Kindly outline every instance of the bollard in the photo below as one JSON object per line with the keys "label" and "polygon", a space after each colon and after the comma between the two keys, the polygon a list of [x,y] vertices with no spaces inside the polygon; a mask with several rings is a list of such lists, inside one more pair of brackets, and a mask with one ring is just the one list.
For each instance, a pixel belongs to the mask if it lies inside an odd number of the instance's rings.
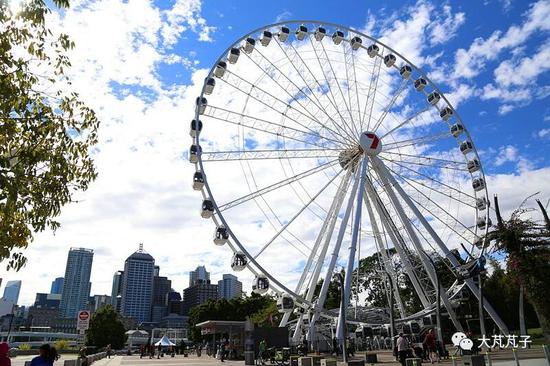
{"label": "bollard", "polygon": [[490,351],[486,351],[487,362],[489,366],[492,366],[491,352]]}
{"label": "bollard", "polygon": [[456,366],[456,362],[455,357],[453,354],[451,357],[452,365],[455,366]]}
{"label": "bollard", "polygon": [[512,348],[513,353],[515,361],[517,366],[520,366],[519,359],[517,354],[517,350],[516,348]]}

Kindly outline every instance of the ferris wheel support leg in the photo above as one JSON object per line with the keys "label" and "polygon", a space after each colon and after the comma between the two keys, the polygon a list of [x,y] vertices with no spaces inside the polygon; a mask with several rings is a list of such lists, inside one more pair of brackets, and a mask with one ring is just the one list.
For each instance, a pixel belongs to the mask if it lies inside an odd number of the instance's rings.
{"label": "ferris wheel support leg", "polygon": [[[366,192],[363,196],[364,202],[368,212],[369,218],[374,234],[375,241],[383,259],[383,266],[386,271],[391,277],[392,283],[397,284],[397,276],[388,256],[387,249],[382,239],[377,222],[376,221],[372,207],[367,197]],[[404,308],[397,286],[391,286],[390,291],[394,292],[393,296],[394,296],[401,318],[404,318],[406,315]],[[389,311],[393,311],[392,309]]]}
{"label": "ferris wheel support leg", "polygon": [[[309,281],[309,286],[307,290],[306,300],[311,302],[313,298],[323,266],[325,259],[338,218],[338,216],[345,198],[348,190],[352,171],[350,168],[345,177],[335,196],[336,200],[336,205],[332,211],[332,215],[327,232],[325,237],[325,241],[318,259],[316,263],[314,272]],[[308,332],[307,337],[310,345],[314,345],[314,336],[315,338],[314,328],[312,332]],[[319,300],[321,310],[324,306],[324,301],[322,304]],[[297,333],[295,329],[294,338]]]}
{"label": "ferris wheel support leg", "polygon": [[387,213],[382,205],[381,200],[374,188],[370,179],[367,179],[366,186],[368,194],[374,204],[377,211],[381,219],[382,223],[391,239],[403,263],[406,272],[413,285],[414,289],[418,296],[422,304],[425,308],[429,307],[430,303],[427,298],[424,290],[420,284],[419,280],[416,275],[410,262],[404,247],[402,245],[398,237],[399,233],[400,232],[394,231],[395,225],[390,217],[387,216]]}
{"label": "ferris wheel support leg", "polygon": [[331,259],[325,275],[319,296],[319,299],[315,307],[314,313],[310,323],[308,338],[310,342],[314,340],[315,324],[319,318],[323,309],[327,294],[339,253],[343,238],[346,232],[347,225],[352,209],[355,196],[356,195],[359,183],[359,177],[356,176],[345,213],[342,219],[338,234],[338,236],[331,255]]}
{"label": "ferris wheel support leg", "polygon": [[[403,224],[418,253],[423,266],[435,289],[437,286],[437,275],[434,269],[430,263],[419,239],[407,215],[393,190],[392,186],[396,188],[401,195],[409,198],[402,189],[398,183],[388,171],[378,158],[374,157],[372,159],[374,169],[380,177],[382,181],[386,186],[386,191],[395,208],[397,213],[400,217]],[[440,297],[446,309],[453,324],[458,331],[464,331],[445,292],[441,292]],[[416,216],[421,216],[425,221],[425,219],[414,205],[414,209],[411,207]],[[407,204],[408,200],[404,198]]]}
{"label": "ferris wheel support leg", "polygon": [[[375,164],[385,172],[385,176],[389,178],[407,204],[415,214],[422,224],[432,237],[447,258],[455,268],[459,267],[460,265],[457,259],[450,251],[439,237],[431,226],[402,188],[395,180],[393,176],[389,173],[380,159],[375,158],[376,163]],[[494,309],[484,297],[483,302],[484,308],[498,326],[502,333],[509,334],[509,331],[506,325],[498,315]],[[464,280],[466,284],[477,299],[480,300],[479,291],[478,287],[471,278],[469,278]]]}
{"label": "ferris wheel support leg", "polygon": [[[340,343],[344,344],[346,332],[345,315],[344,313],[347,309],[351,292],[352,277],[355,260],[358,237],[361,220],[363,196],[364,192],[366,172],[368,161],[366,157],[364,157],[361,163],[359,179],[359,186],[357,192],[355,211],[355,216],[353,224],[351,245],[350,247],[346,273],[345,272],[344,295],[344,303],[340,310],[337,332]],[[354,197],[350,197],[350,202]]]}

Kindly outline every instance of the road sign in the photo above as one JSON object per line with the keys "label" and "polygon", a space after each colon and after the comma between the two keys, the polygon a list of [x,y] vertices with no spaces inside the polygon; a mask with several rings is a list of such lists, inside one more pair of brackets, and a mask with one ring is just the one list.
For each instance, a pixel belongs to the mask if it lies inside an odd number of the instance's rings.
{"label": "road sign", "polygon": [[78,312],[77,321],[77,328],[81,333],[89,328],[89,323],[91,315],[90,316],[90,311],[86,310],[82,310]]}

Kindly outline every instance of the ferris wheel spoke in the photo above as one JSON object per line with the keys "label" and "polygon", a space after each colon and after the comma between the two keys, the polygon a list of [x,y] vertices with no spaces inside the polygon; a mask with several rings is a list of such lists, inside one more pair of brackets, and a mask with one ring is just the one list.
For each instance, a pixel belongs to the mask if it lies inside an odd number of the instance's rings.
{"label": "ferris wheel spoke", "polygon": [[340,171],[313,196],[291,219],[287,221],[285,225],[264,245],[254,257],[254,259],[257,259],[286,229],[305,211],[307,207],[325,191],[328,186],[330,186],[333,181],[340,175],[341,171]]}
{"label": "ferris wheel spoke", "polygon": [[383,154],[396,155],[400,157],[405,157],[412,158],[416,160],[419,159],[424,160],[430,163],[430,164],[439,162],[445,165],[443,166],[452,165],[461,166],[465,167],[467,162],[461,161],[457,161],[446,159],[431,156],[419,155],[409,154],[398,152],[384,151],[380,153]]}
{"label": "ferris wheel spoke", "polygon": [[[312,129],[307,125],[303,124],[298,120],[308,120],[314,123],[319,124],[316,120],[299,110],[300,109],[293,108],[284,101],[276,97],[272,94],[233,73],[227,71],[227,76],[221,79],[221,80],[241,93],[248,96],[253,99],[287,118],[298,125],[308,130],[313,134],[317,134],[323,136],[320,132]],[[325,128],[328,131],[332,132],[332,137],[340,141],[344,144],[346,143],[346,138],[341,134],[336,131]],[[250,92],[247,92],[239,85],[244,84],[249,88]]]}
{"label": "ferris wheel spoke", "polygon": [[378,84],[380,78],[380,74],[382,62],[382,57],[377,57],[373,64],[373,69],[371,74],[371,78],[367,95],[365,102],[364,108],[363,119],[364,119],[361,123],[362,126],[365,121],[364,121],[367,117],[367,111],[368,109],[368,118],[366,122],[367,132],[370,128],[370,124],[372,117],[373,107],[374,107]]}
{"label": "ferris wheel spoke", "polygon": [[390,157],[379,156],[380,159],[386,161],[384,162],[393,163],[403,163],[417,165],[423,167],[429,167],[439,169],[444,169],[453,171],[457,171],[468,172],[467,168],[462,168],[444,165],[436,165],[437,162],[433,162],[429,163],[410,160],[401,160],[393,159]]}
{"label": "ferris wheel spoke", "polygon": [[337,149],[287,149],[285,150],[252,150],[232,151],[210,152],[203,152],[200,154],[203,162],[222,161],[249,160],[282,159],[288,159],[325,158],[329,159],[330,158],[338,157],[341,150]]}
{"label": "ferris wheel spoke", "polygon": [[404,91],[408,83],[408,79],[403,79],[399,88],[395,94],[391,99],[388,104],[384,107],[381,115],[377,121],[376,122],[373,128],[373,131],[376,132],[380,125],[381,125],[391,109],[398,99],[403,91]]}
{"label": "ferris wheel spoke", "polygon": [[287,185],[305,178],[327,169],[337,164],[339,159],[334,159],[318,166],[298,174],[275,183],[263,188],[257,190],[251,193],[231,201],[218,207],[219,211],[222,212],[246,202],[259,196],[264,195],[275,190]]}
{"label": "ferris wheel spoke", "polygon": [[[476,197],[473,196],[447,184],[430,176],[413,169],[402,164],[395,162],[393,163],[415,174],[427,179],[440,186],[445,187],[449,189],[467,197],[475,201]],[[475,204],[470,206],[475,207]],[[449,197],[451,197],[450,194]]]}
{"label": "ferris wheel spoke", "polygon": [[[255,60],[249,54],[245,53],[252,62],[281,89],[281,91],[287,95],[309,115],[309,119],[318,125],[332,133],[337,133],[337,132],[325,125],[308,110],[297,97],[288,91],[292,86],[311,103],[320,111],[326,114],[329,119],[331,119],[323,108],[315,104],[315,103],[308,94],[303,92],[302,88],[299,87],[289,78],[275,65],[258,50],[256,54],[259,54],[270,66],[270,67],[287,80],[287,85],[283,85],[270,73]],[[299,111],[303,115],[307,115],[298,109],[294,108],[292,109]]]}
{"label": "ferris wheel spoke", "polygon": [[[303,72],[304,71],[297,68],[295,60],[299,59],[304,67],[313,78],[319,87],[321,87],[321,85],[303,59],[292,44],[288,47],[293,50],[295,57],[291,58],[285,49],[279,42],[275,42],[289,61],[289,63],[300,77],[302,81],[309,91],[309,94],[305,92],[293,82],[264,56],[260,51],[259,54],[261,55],[273,65],[279,72],[282,75],[293,85],[298,92],[306,97],[320,112],[326,116],[326,117],[335,127],[339,125],[327,111],[323,106],[317,95],[304,77]],[[335,110],[338,110],[329,98],[327,98]],[[347,134],[348,139],[353,140],[353,136]],[[313,102],[312,96],[315,100]],[[343,119],[341,122],[345,122]]]}
{"label": "ferris wheel spoke", "polygon": [[[291,60],[291,64],[300,76],[308,88],[310,92],[316,99],[320,106],[322,106],[321,102],[314,90],[319,87],[319,90],[323,90],[323,87],[312,71],[308,65],[301,56],[292,43],[289,46],[289,50],[293,50],[294,58],[291,58],[286,51],[284,47],[282,47],[280,43],[276,41],[276,43],[289,60]],[[305,69],[315,82],[318,86],[312,88],[309,84],[305,79],[301,70],[298,70],[293,60],[300,60],[300,63]],[[338,114],[340,117],[340,122],[344,123],[347,122],[343,118],[339,112],[339,109],[331,98],[329,98],[327,94],[321,92],[320,95],[325,97],[332,107]],[[335,127],[340,125],[326,112],[325,108],[322,109]],[[353,141],[353,137],[348,133],[348,137]]]}
{"label": "ferris wheel spoke", "polygon": [[341,141],[298,129],[288,126],[242,113],[235,112],[219,107],[210,105],[206,107],[204,115],[218,120],[224,122],[278,136],[318,147],[324,148],[325,146],[315,141],[324,140],[341,146]]}
{"label": "ferris wheel spoke", "polygon": [[[401,178],[405,183],[416,191],[429,201],[450,218],[461,226],[466,230],[475,235],[475,232],[465,225],[452,214],[450,213],[442,207],[414,185],[410,182],[412,181],[418,184],[417,182],[406,177],[398,173],[392,169],[390,167],[386,166],[387,169],[395,175]],[[460,236],[464,239],[467,240],[463,235],[452,228],[447,224],[440,219],[438,215],[434,215],[428,208],[423,205],[418,201],[411,197],[412,200],[416,203],[421,206],[426,210],[434,217],[439,220]],[[469,205],[465,202],[461,202],[467,205]]]}
{"label": "ferris wheel spoke", "polygon": [[387,132],[384,133],[380,138],[382,139],[387,136],[388,136],[394,132],[412,121],[424,113],[429,111],[432,109],[429,107],[427,107],[423,109],[416,112],[416,113],[409,117],[404,120]]}
{"label": "ferris wheel spoke", "polygon": [[382,151],[384,152],[392,150],[409,146],[420,145],[444,139],[452,136],[450,132],[446,132],[444,133],[437,134],[426,136],[418,137],[400,141],[390,143],[383,146]]}
{"label": "ferris wheel spoke", "polygon": [[[334,78],[334,82],[338,85],[338,89],[340,93],[342,100],[348,115],[350,119],[350,123],[352,127],[352,133],[353,131],[358,137],[361,132],[357,130],[357,126],[354,120],[351,109],[351,105],[346,102],[346,98],[342,89],[341,83],[338,80],[338,78],[335,72],[334,67],[323,43],[324,42],[319,42],[326,58],[326,65],[328,65],[333,78]],[[345,48],[346,42],[342,42]],[[328,78],[327,81],[330,82]]]}
{"label": "ferris wheel spoke", "polygon": [[[309,39],[316,56],[318,63],[319,67],[328,86],[328,90],[331,96],[335,106],[339,105],[341,103],[338,103],[332,89],[333,89],[332,85],[330,81],[331,78],[327,75],[325,68],[329,62],[327,56],[327,63],[322,63],[321,60],[322,59],[319,54],[316,46],[314,46],[318,43],[312,41],[311,36]],[[335,107],[338,114],[343,123],[350,135],[354,136],[353,141],[357,142],[359,136],[353,127],[353,120],[351,120],[351,126],[347,121],[347,119],[343,117],[341,111],[340,113],[341,108]],[[333,81],[337,83],[341,94],[341,87],[335,75]],[[347,103],[345,102],[345,98],[342,93],[343,102],[349,114],[349,109],[347,109]],[[334,72],[332,68],[332,64],[329,64],[330,67],[334,75]],[[320,43],[324,51],[324,46],[322,46],[322,42],[317,42]]]}
{"label": "ferris wheel spoke", "polygon": [[[353,110],[351,107],[355,102],[357,109],[356,128],[362,132],[360,102],[360,97],[358,84],[357,80],[355,60],[355,52],[352,48],[350,43],[345,42],[344,47],[344,62],[346,70],[346,77],[348,85],[347,89],[348,91],[348,97],[350,108],[350,111],[353,115]],[[355,101],[354,99],[352,95],[354,92],[355,96]]]}

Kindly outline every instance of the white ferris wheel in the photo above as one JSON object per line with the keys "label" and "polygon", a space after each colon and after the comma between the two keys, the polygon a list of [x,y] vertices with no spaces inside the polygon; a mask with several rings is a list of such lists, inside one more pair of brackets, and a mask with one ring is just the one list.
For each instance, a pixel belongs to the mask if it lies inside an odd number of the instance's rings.
{"label": "white ferris wheel", "polygon": [[[381,269],[396,281],[396,268],[388,250],[395,252],[423,307],[423,312],[407,314],[396,286],[391,287],[399,320],[419,319],[435,311],[437,278],[431,257],[445,258],[449,270],[459,279],[460,262],[449,248],[464,247],[472,258],[481,257],[487,245],[484,238],[490,225],[488,195],[481,161],[468,129],[446,97],[419,68],[379,40],[344,26],[316,21],[288,21],[259,28],[241,37],[225,51],[210,70],[196,104],[195,118],[191,123],[190,134],[193,139],[188,158],[195,166],[193,188],[203,194],[201,216],[215,223],[214,244],[228,246],[233,252],[231,267],[236,271],[247,269],[255,276],[253,288],[256,293],[276,292],[280,309],[284,314],[281,325],[287,325],[293,309],[298,315],[293,323],[295,340],[306,330],[311,338],[320,319],[334,316],[324,306],[330,280],[340,266],[346,267],[346,273],[353,273],[362,254],[379,252]],[[478,287],[471,278],[466,278],[441,291],[440,301],[457,329],[461,329],[452,302],[465,286],[479,298]],[[503,332],[508,333],[505,325],[488,302],[484,301],[485,310]],[[350,297],[353,276],[345,276],[345,299]],[[314,290],[321,279],[323,284],[319,293]]]}

